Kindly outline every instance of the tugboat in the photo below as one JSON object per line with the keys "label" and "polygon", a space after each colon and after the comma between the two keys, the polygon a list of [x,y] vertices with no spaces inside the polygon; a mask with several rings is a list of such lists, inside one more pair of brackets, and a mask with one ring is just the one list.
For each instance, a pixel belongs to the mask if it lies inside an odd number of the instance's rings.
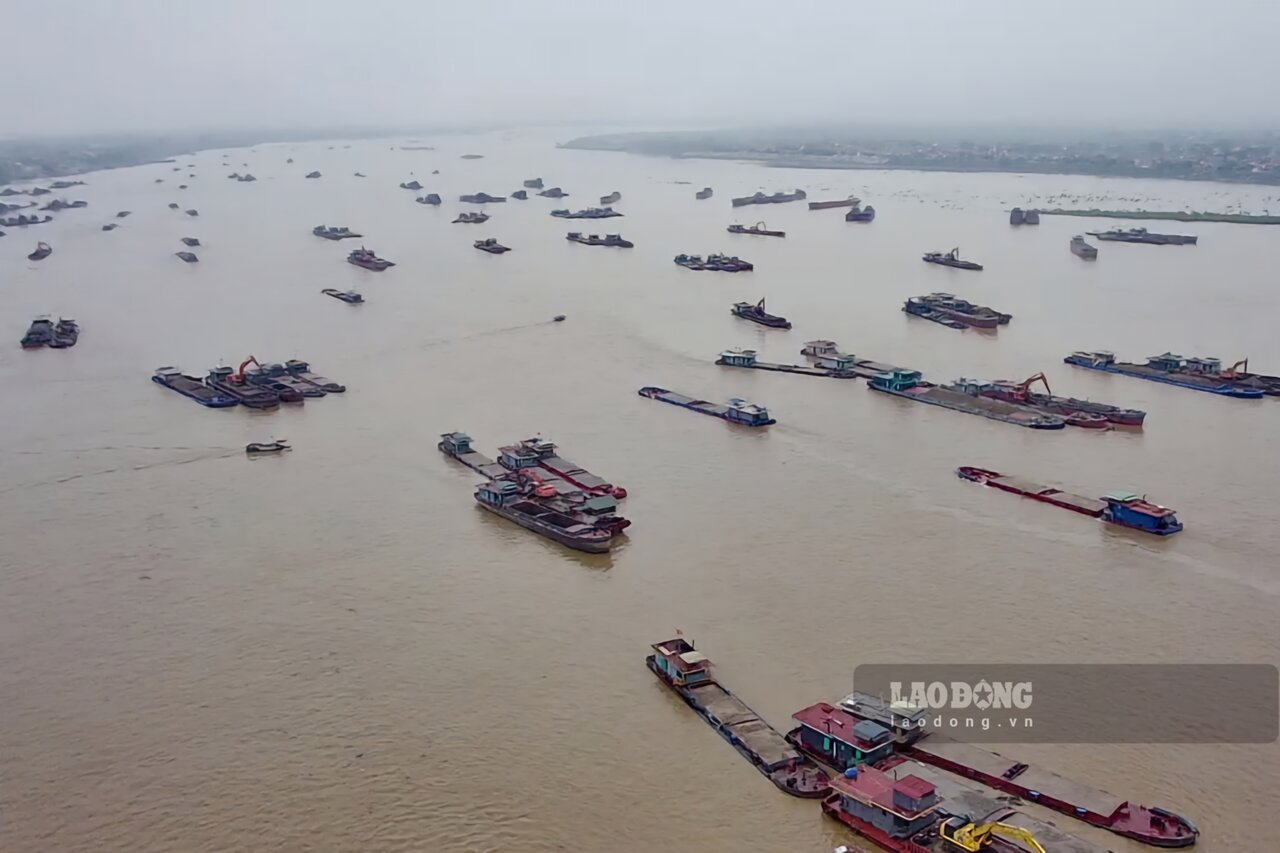
{"label": "tugboat", "polygon": [[682,407],[702,414],[720,418],[729,422],[751,427],[767,426],[776,423],[766,408],[749,402],[741,398],[730,398],[726,405],[713,404],[707,401],[693,398],[655,386],[646,386],[637,392],[641,396]]}
{"label": "tugboat", "polygon": [[603,525],[585,523],[582,516],[572,516],[556,509],[527,485],[523,485],[514,478],[501,477],[478,485],[474,495],[475,499],[482,508],[540,535],[573,549],[589,553],[608,553],[619,533]]}
{"label": "tugboat", "polygon": [[383,271],[395,265],[393,262],[377,257],[375,253],[362,246],[359,250],[352,250],[347,259],[349,263],[373,271]]}
{"label": "tugboat", "polygon": [[749,320],[758,324],[774,328],[791,329],[793,325],[783,317],[767,313],[765,309],[765,299],[763,298],[754,305],[744,302],[735,303],[731,311],[733,315]]}
{"label": "tugboat", "polygon": [[193,217],[197,217],[199,214],[196,209],[188,209],[184,211],[186,215]]}
{"label": "tugboat", "polygon": [[621,200],[621,192],[615,191],[607,195],[600,197],[600,204],[603,206],[608,206]]}
{"label": "tugboat", "polygon": [[442,204],[442,200],[439,194],[435,193],[425,195],[415,198],[415,201],[420,204],[438,206]]}
{"label": "tugboat", "polygon": [[974,262],[961,260],[958,255],[958,248],[954,248],[946,253],[931,252],[925,254],[921,257],[925,262],[942,265],[965,270],[982,270],[983,266]]}
{"label": "tugboat", "polygon": [[322,289],[321,293],[343,301],[349,304],[359,304],[364,302],[363,296],[359,293],[353,290],[341,291],[331,288]]}
{"label": "tugboat", "polygon": [[1142,227],[1127,229],[1115,229],[1103,232],[1086,232],[1089,236],[1093,236],[1102,241],[1112,241],[1158,245],[1196,245],[1199,237],[1191,235],[1178,235],[1153,233]]}
{"label": "tugboat", "polygon": [[506,196],[492,196],[486,193],[481,192],[476,194],[460,196],[459,202],[480,204],[491,203],[502,203],[506,201]]}
{"label": "tugboat", "polygon": [[538,196],[549,198],[561,198],[569,196],[560,187],[556,186],[538,192]]}
{"label": "tugboat", "polygon": [[803,190],[798,189],[791,193],[777,192],[771,195],[767,195],[761,192],[757,192],[751,196],[732,199],[732,206],[736,207],[757,204],[763,204],[784,203],[804,199],[808,196]]}
{"label": "tugboat", "polygon": [[399,188],[417,191],[423,188],[421,184],[416,180],[407,183],[402,181],[399,185]]}
{"label": "tugboat", "polygon": [[246,445],[246,454],[252,455],[259,454],[279,453],[293,449],[284,440],[272,441],[274,442],[260,443],[257,442]]}
{"label": "tugboat", "polygon": [[198,263],[198,256],[191,252],[185,251],[180,251],[175,253],[175,255],[187,263]]}
{"label": "tugboat", "polygon": [[470,224],[480,224],[488,221],[490,217],[486,214],[482,212],[464,212],[459,214],[457,218],[451,222],[455,224],[459,223]]}
{"label": "tugboat", "polygon": [[318,171],[313,171],[305,175],[305,178],[310,179],[317,179],[321,177],[321,173]]}
{"label": "tugboat", "polygon": [[1085,260],[1091,261],[1096,260],[1098,253],[1097,248],[1087,243],[1082,235],[1076,235],[1071,238],[1070,245],[1070,251],[1077,256]]}
{"label": "tugboat", "polygon": [[1180,532],[1184,528],[1172,509],[1147,502],[1145,497],[1131,492],[1113,492],[1096,499],[1067,493],[1055,488],[1029,482],[1020,478],[970,466],[962,466],[955,471],[960,478],[1047,503],[1111,523],[1163,536]]}
{"label": "tugboat", "polygon": [[778,230],[768,230],[765,223],[761,221],[752,226],[748,227],[736,223],[728,226],[727,230],[729,233],[742,234],[748,234],[761,236],[782,237],[786,237],[786,232]]}
{"label": "tugboat", "polygon": [[618,234],[607,234],[603,239],[595,234],[584,237],[581,232],[567,232],[566,239],[570,241],[593,246],[604,246],[624,248],[633,248],[634,242],[624,239]]}
{"label": "tugboat", "polygon": [[868,223],[874,221],[876,214],[875,208],[869,205],[864,208],[855,205],[845,214],[845,221],[849,222]]}
{"label": "tugboat", "polygon": [[512,199],[521,200],[528,200],[528,194],[526,190],[521,189],[513,192],[509,195]]}
{"label": "tugboat", "polygon": [[78,340],[79,329],[77,323],[73,320],[64,319],[60,318],[53,330],[51,338],[48,344],[51,348],[66,348],[74,346]]}
{"label": "tugboat", "polygon": [[539,178],[523,180],[523,186],[528,189],[542,190],[543,186],[543,179]]}
{"label": "tugboat", "polygon": [[645,658],[646,664],[662,683],[673,691],[782,792],[797,797],[814,799],[826,796],[830,791],[830,781],[826,773],[788,742],[757,713],[713,677],[711,661],[695,649],[694,644],[679,637],[651,645],[653,653]]}
{"label": "tugboat", "polygon": [[694,197],[699,200],[703,200],[711,198],[713,194],[713,189],[710,187],[704,187],[703,189],[696,192]]}
{"label": "tugboat", "polygon": [[473,245],[477,249],[494,254],[501,254],[510,251],[510,248],[498,243],[495,238],[487,238],[475,241]]}
{"label": "tugboat", "polygon": [[349,238],[361,238],[363,235],[353,232],[347,227],[319,225],[313,228],[313,235],[334,241],[338,241]]}
{"label": "tugboat", "polygon": [[169,366],[156,369],[151,379],[157,384],[175,391],[209,408],[224,408],[237,406],[239,402],[236,397],[216,390],[201,382],[198,378],[182,374],[178,367]]}
{"label": "tugboat", "polygon": [[50,245],[44,242],[38,242],[36,249],[32,252],[28,254],[28,260],[34,261],[38,261],[48,257],[52,253],[52,249]]}
{"label": "tugboat", "polygon": [[197,247],[201,245],[198,238],[190,237],[181,237],[181,242],[185,245],[189,247]]}
{"label": "tugboat", "polygon": [[45,317],[41,317],[33,320],[20,342],[21,347],[25,349],[33,349],[48,345],[53,339],[54,328],[51,320]]}

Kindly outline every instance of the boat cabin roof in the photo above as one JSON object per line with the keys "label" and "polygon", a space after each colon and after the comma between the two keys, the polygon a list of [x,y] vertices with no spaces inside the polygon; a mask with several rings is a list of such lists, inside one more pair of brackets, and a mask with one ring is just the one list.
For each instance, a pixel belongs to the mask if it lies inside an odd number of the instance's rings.
{"label": "boat cabin roof", "polygon": [[479,489],[486,490],[499,494],[508,494],[518,492],[520,487],[516,482],[509,480],[499,479],[480,484]]}
{"label": "boat cabin roof", "polygon": [[1167,352],[1166,353],[1149,357],[1149,360],[1165,360],[1182,361],[1185,359],[1180,355]]}
{"label": "boat cabin roof", "polygon": [[927,709],[918,708],[905,701],[889,702],[878,696],[860,691],[855,691],[842,699],[839,704],[863,717],[872,717],[891,722],[895,725],[909,724],[917,728],[928,713]]}
{"label": "boat cabin roof", "polygon": [[1175,514],[1175,510],[1148,502],[1141,496],[1135,493],[1123,491],[1114,491],[1103,496],[1103,500],[1122,504],[1129,510],[1154,517],[1160,517],[1171,516]]}
{"label": "boat cabin roof", "polygon": [[937,792],[933,784],[915,775],[908,775],[898,780],[877,768],[863,766],[831,778],[831,786],[836,792],[909,820],[938,808],[936,803],[920,810],[914,810],[894,802],[895,790],[914,802]]}
{"label": "boat cabin roof", "polygon": [[838,348],[836,342],[829,340],[813,340],[805,343],[805,347],[811,347],[817,349],[834,349]]}
{"label": "boat cabin roof", "polygon": [[820,702],[799,711],[791,716],[801,725],[863,750],[869,750],[888,742],[892,739],[892,733],[885,727],[872,721],[859,719],[847,711],[824,702]]}
{"label": "boat cabin roof", "polygon": [[470,442],[472,439],[468,434],[457,431],[441,434],[442,439],[458,442]]}
{"label": "boat cabin roof", "polygon": [[676,638],[652,646],[656,653],[672,663],[679,671],[685,673],[709,669],[711,663],[710,659],[695,650],[691,644],[681,638]]}

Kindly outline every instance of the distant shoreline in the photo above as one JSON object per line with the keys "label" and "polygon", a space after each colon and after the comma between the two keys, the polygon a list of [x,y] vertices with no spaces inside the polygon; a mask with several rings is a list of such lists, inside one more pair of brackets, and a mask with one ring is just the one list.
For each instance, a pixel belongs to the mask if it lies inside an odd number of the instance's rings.
{"label": "distant shoreline", "polygon": [[1270,225],[1280,225],[1280,216],[1244,214],[1231,214],[1193,211],[1120,211],[1093,209],[1037,209],[1041,215],[1049,215],[1158,221],[1199,222]]}

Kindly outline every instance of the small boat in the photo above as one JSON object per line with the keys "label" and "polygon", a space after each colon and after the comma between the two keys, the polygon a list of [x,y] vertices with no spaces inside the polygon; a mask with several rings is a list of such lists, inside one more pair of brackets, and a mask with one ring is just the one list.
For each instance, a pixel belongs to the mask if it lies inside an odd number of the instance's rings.
{"label": "small boat", "polygon": [[727,230],[729,233],[742,234],[749,234],[763,236],[782,237],[786,237],[786,232],[779,230],[768,230],[765,223],[761,221],[752,226],[748,227],[736,223],[728,226]]}
{"label": "small boat", "polygon": [[283,440],[277,441],[262,443],[257,442],[246,445],[245,450],[247,454],[256,454],[279,453],[293,449]]}
{"label": "small boat", "polygon": [[114,230],[119,227],[117,223],[109,223],[104,225],[100,229],[107,232]]}
{"label": "small boat", "polygon": [[558,314],[553,317],[553,322],[563,322],[566,318],[566,316],[562,314]]}
{"label": "small boat", "polygon": [[74,346],[78,342],[79,326],[74,320],[60,319],[53,329],[51,339],[48,344],[52,348],[66,348]]}
{"label": "small boat", "polygon": [[321,173],[318,171],[313,171],[305,175],[305,178],[310,179],[317,179],[321,177]]}
{"label": "small boat", "polygon": [[490,217],[486,214],[482,212],[464,212],[459,214],[457,218],[451,222],[455,224],[459,223],[470,224],[480,224],[488,221]]}
{"label": "small boat", "polygon": [[188,209],[184,211],[186,215],[193,217],[197,217],[199,214],[196,209]]}
{"label": "small boat", "polygon": [[1009,223],[1016,226],[1025,224],[1025,213],[1023,209],[1019,207],[1014,207],[1010,212],[1009,219]]}
{"label": "small boat", "polygon": [[345,227],[319,225],[313,228],[313,235],[334,241],[350,238],[361,238],[363,235],[356,233]]}
{"label": "small boat", "polygon": [[402,182],[399,184],[399,188],[417,191],[423,188],[421,184],[416,180],[409,182]]}
{"label": "small boat", "polygon": [[725,405],[714,404],[654,386],[647,386],[637,391],[640,396],[682,407],[703,414],[719,418],[733,423],[751,427],[767,426],[776,423],[765,407],[751,403],[741,398],[730,398]]}
{"label": "small boat", "polygon": [[186,251],[180,251],[175,253],[175,255],[187,263],[194,263],[198,262],[198,258],[194,253]]}
{"label": "small boat", "polygon": [[564,192],[559,186],[553,187],[538,192],[538,196],[550,198],[560,198],[567,197],[568,194]]}
{"label": "small boat", "polygon": [[189,247],[197,247],[201,245],[198,238],[190,237],[181,237],[181,242],[185,245]]}
{"label": "small boat", "polygon": [[47,257],[52,253],[52,249],[50,245],[44,242],[38,242],[36,249],[27,256],[30,261],[38,261]]}
{"label": "small boat", "polygon": [[566,236],[567,240],[587,245],[627,248],[632,248],[634,243],[623,238],[618,234],[607,234],[603,239],[598,235],[593,234],[584,237],[580,232],[568,232]]}
{"label": "small boat", "polygon": [[543,186],[543,180],[540,178],[535,178],[533,179],[528,179],[523,181],[523,186],[528,189],[542,190]]}
{"label": "small boat", "polygon": [[361,178],[363,178],[367,177],[366,175],[358,171],[353,173],[353,176]]}
{"label": "small boat", "polygon": [[921,257],[925,262],[967,270],[982,270],[983,266],[974,262],[961,260],[958,255],[958,248],[954,248],[946,253],[931,252],[925,254]]}
{"label": "small boat", "polygon": [[233,174],[232,177],[239,182],[253,182],[257,180],[255,176],[250,173],[247,173],[241,176]]}
{"label": "small boat", "polygon": [[393,262],[380,258],[372,251],[363,247],[350,253],[347,260],[352,264],[373,271],[383,271],[395,265]]}
{"label": "small boat", "polygon": [[699,200],[703,200],[711,198],[713,195],[713,189],[710,187],[704,187],[703,189],[696,192],[694,197]]}
{"label": "small boat", "polygon": [[353,290],[342,291],[332,288],[322,289],[321,293],[343,301],[349,304],[359,304],[364,302],[363,296],[359,293]]}
{"label": "small boat", "polygon": [[415,198],[415,202],[426,205],[438,206],[442,204],[442,200],[440,194],[432,193]]}
{"label": "small boat", "polygon": [[607,206],[617,202],[621,199],[621,192],[615,191],[607,195],[600,197],[600,204],[603,206]]}
{"label": "small boat", "polygon": [[501,254],[510,251],[510,248],[498,243],[495,238],[487,238],[475,241],[473,245],[477,249],[494,254]]}
{"label": "small boat", "polygon": [[521,200],[528,200],[528,194],[526,190],[521,189],[513,192],[509,195],[512,199]]}
{"label": "small boat", "polygon": [[869,205],[864,208],[855,205],[845,214],[845,222],[851,222],[868,223],[874,221],[876,214],[875,208]]}
{"label": "small boat", "polygon": [[185,189],[189,188],[187,184],[186,184],[177,185],[179,189]]}
{"label": "small boat", "polygon": [[791,329],[792,324],[783,317],[767,313],[765,309],[765,299],[762,299],[754,305],[744,302],[735,303],[730,312],[734,315],[771,328]]}
{"label": "small boat", "polygon": [[1096,260],[1098,253],[1097,248],[1087,243],[1082,235],[1076,235],[1071,238],[1070,245],[1070,252],[1085,260]]}
{"label": "small boat", "polygon": [[180,206],[176,203],[169,203],[168,208],[172,210],[178,210]]}
{"label": "small boat", "polygon": [[676,264],[692,270],[705,270],[731,272],[751,271],[755,268],[751,263],[736,257],[717,254],[708,255],[706,259],[696,255],[691,256],[682,253],[673,259]]}
{"label": "small boat", "polygon": [[808,210],[819,210],[846,207],[855,208],[859,206],[861,200],[853,195],[847,196],[847,198],[840,200],[808,202]]}
{"label": "small boat", "polygon": [[127,210],[121,210],[116,213],[116,218],[124,218],[131,215],[131,211]]}
{"label": "small boat", "polygon": [[308,362],[295,359],[285,361],[284,368],[288,374],[298,380],[315,386],[329,393],[342,393],[346,391],[346,386],[311,372]]}
{"label": "small boat", "polygon": [[20,342],[21,347],[25,349],[32,349],[45,346],[52,342],[53,338],[54,328],[51,320],[46,317],[40,317],[33,320]]}

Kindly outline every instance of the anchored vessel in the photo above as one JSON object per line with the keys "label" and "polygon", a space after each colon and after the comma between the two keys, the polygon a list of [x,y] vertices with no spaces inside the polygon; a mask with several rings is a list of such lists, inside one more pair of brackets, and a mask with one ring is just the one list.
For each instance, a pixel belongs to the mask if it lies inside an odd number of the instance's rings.
{"label": "anchored vessel", "polygon": [[349,263],[373,271],[383,271],[395,265],[393,262],[380,258],[372,251],[362,246],[359,250],[352,250],[347,259]]}
{"label": "anchored vessel", "polygon": [[910,314],[934,321],[953,328],[963,328],[974,327],[986,329],[993,329],[1000,325],[1007,324],[1013,316],[984,306],[979,306],[948,293],[935,292],[931,294],[911,298],[904,305],[903,310]]}
{"label": "anchored vessel", "polygon": [[60,319],[54,327],[48,345],[52,348],[66,348],[74,346],[78,342],[79,329],[78,325],[74,320]]}
{"label": "anchored vessel", "polygon": [[931,252],[925,254],[921,257],[925,262],[967,270],[982,270],[983,266],[974,262],[959,259],[957,247],[946,253]]}
{"label": "anchored vessel", "polygon": [[585,245],[630,248],[634,246],[633,242],[622,238],[620,234],[608,234],[603,238],[593,234],[585,237],[579,232],[568,232],[566,236],[567,240]]}
{"label": "anchored vessel", "polygon": [[1172,509],[1147,502],[1145,498],[1130,492],[1112,492],[1097,500],[1064,492],[1058,489],[980,468],[963,466],[957,469],[957,475],[964,479],[1043,502],[1115,524],[1163,536],[1179,532],[1184,528]]}
{"label": "anchored vessel", "polygon": [[179,368],[171,366],[158,368],[151,377],[153,382],[175,391],[207,407],[214,408],[232,407],[238,404],[238,399],[232,395],[221,392],[203,383],[198,378],[182,374]]}
{"label": "anchored vessel", "polygon": [[180,251],[175,253],[175,255],[187,263],[194,263],[198,262],[198,256],[191,252],[185,251]]}
{"label": "anchored vessel", "polygon": [[618,217],[625,215],[614,210],[610,207],[604,207],[602,208],[589,208],[581,210],[575,212],[571,212],[567,209],[559,209],[551,211],[551,215],[558,218],[571,219],[596,219]]}
{"label": "anchored vessel", "polygon": [[694,197],[699,200],[703,200],[711,198],[713,194],[713,189],[710,187],[704,187],[703,189],[696,192]]}
{"label": "anchored vessel", "polygon": [[541,190],[543,187],[543,181],[540,177],[523,181],[524,188]]}
{"label": "anchored vessel", "polygon": [[356,304],[365,302],[363,296],[359,293],[353,290],[341,291],[331,288],[326,288],[321,291],[322,293],[350,304]]}
{"label": "anchored vessel", "polygon": [[1096,260],[1098,252],[1096,248],[1085,241],[1084,237],[1080,235],[1076,235],[1071,238],[1070,245],[1070,251],[1077,256],[1085,260]]}
{"label": "anchored vessel", "polygon": [[847,207],[850,208],[857,208],[862,200],[853,195],[849,195],[846,199],[825,201],[810,201],[808,204],[808,210],[818,210]]}
{"label": "anchored vessel", "polygon": [[[983,396],[1029,406],[1065,417],[1069,425],[1086,426],[1099,426],[1093,419],[1101,420],[1101,426],[1110,423],[1129,426],[1142,426],[1147,412],[1134,409],[1127,409],[1108,404],[1053,395],[1044,373],[1038,373],[1021,382],[1001,380],[990,383],[980,391]],[[1034,392],[1029,389],[1038,381],[1045,387],[1045,393]],[[1085,417],[1083,421],[1072,420],[1079,417]]]}
{"label": "anchored vessel", "polygon": [[538,192],[538,195],[542,197],[553,198],[562,198],[568,195],[559,186],[553,187]]}
{"label": "anchored vessel", "polygon": [[1062,418],[1022,406],[982,397],[975,387],[984,384],[960,378],[953,385],[941,387],[921,380],[920,371],[900,369],[875,375],[868,383],[868,388],[903,398],[1034,429],[1063,429],[1067,425]]}
{"label": "anchored vessel", "polygon": [[313,228],[313,235],[334,241],[351,238],[361,238],[363,235],[353,232],[347,227],[319,225]]}
{"label": "anchored vessel", "polygon": [[442,200],[439,194],[435,193],[431,193],[424,196],[416,197],[414,202],[425,205],[438,206],[442,204]]}
{"label": "anchored vessel", "polygon": [[621,200],[621,192],[615,191],[600,198],[600,205],[605,206],[610,205]]}
{"label": "anchored vessel", "polygon": [[531,456],[536,465],[556,475],[565,481],[590,494],[597,495],[607,495],[619,500],[623,499],[628,495],[625,488],[613,485],[560,455],[557,445],[549,441],[537,437],[520,441],[514,448]]}
{"label": "anchored vessel", "polygon": [[753,305],[745,302],[735,303],[730,312],[734,315],[765,326],[775,328],[790,329],[793,325],[783,317],[767,313],[765,309],[765,299],[763,298]]}
{"label": "anchored vessel", "polygon": [[866,223],[874,221],[876,214],[875,208],[868,204],[864,209],[855,204],[845,215],[845,221]]}
{"label": "anchored vessel", "polygon": [[771,195],[767,195],[762,192],[757,192],[751,196],[735,198],[732,199],[732,206],[737,207],[756,204],[769,204],[790,202],[807,198],[807,194],[803,190],[797,189],[792,193],[777,192]]}
{"label": "anchored vessel", "polygon": [[1142,227],[1127,229],[1117,229],[1101,232],[1086,232],[1089,236],[1093,236],[1099,240],[1160,245],[1195,245],[1198,241],[1198,237],[1193,235],[1178,235],[1153,233]]}
{"label": "anchored vessel", "polygon": [[620,533],[600,524],[585,523],[580,515],[570,515],[556,509],[526,492],[526,488],[513,479],[493,479],[477,486],[474,497],[481,507],[540,535],[573,549],[590,553],[607,553]]}
{"label": "anchored vessel", "polygon": [[728,233],[745,234],[750,234],[762,236],[782,237],[786,237],[786,232],[778,230],[768,230],[764,222],[761,221],[750,227],[746,227],[740,224],[733,224],[727,227]]}
{"label": "anchored vessel", "polygon": [[502,203],[506,202],[506,196],[492,196],[486,193],[481,192],[476,194],[460,196],[460,202],[481,204],[488,203]]}
{"label": "anchored vessel", "polygon": [[697,255],[688,255],[683,253],[673,258],[676,264],[692,270],[706,270],[730,272],[750,271],[754,269],[754,265],[735,256],[727,256],[720,254],[711,254],[705,259]]}
{"label": "anchored vessel", "polygon": [[1221,361],[1215,358],[1187,358],[1170,353],[1149,357],[1146,365],[1115,361],[1115,354],[1108,351],[1077,351],[1063,359],[1065,363],[1084,368],[1129,376],[1234,398],[1255,399],[1264,396],[1264,390],[1256,387],[1245,387],[1222,375]]}
{"label": "anchored vessel", "polygon": [[830,793],[830,781],[826,773],[817,767],[739,698],[713,678],[711,661],[695,649],[692,643],[678,637],[651,645],[654,653],[646,657],[646,664],[662,683],[671,689],[781,791],[796,797],[819,798]]}
{"label": "anchored vessel", "polygon": [[490,217],[486,214],[482,212],[462,212],[452,222],[455,224],[461,223],[466,224],[480,224],[488,221]]}
{"label": "anchored vessel", "polygon": [[501,254],[511,250],[510,248],[498,243],[495,238],[485,238],[474,242],[474,247],[483,251],[494,254]]}
{"label": "anchored vessel", "polygon": [[402,182],[399,184],[399,188],[417,191],[422,189],[423,187],[416,179],[409,182]]}
{"label": "anchored vessel", "polygon": [[44,242],[38,242],[36,249],[27,256],[30,261],[38,261],[47,257],[52,253],[52,249],[50,245]]}
{"label": "anchored vessel", "polygon": [[21,347],[25,349],[33,349],[49,345],[53,339],[54,328],[51,320],[46,317],[40,317],[33,320],[20,342]]}
{"label": "anchored vessel", "polygon": [[513,192],[509,195],[512,199],[521,200],[528,200],[528,192],[522,189]]}
{"label": "anchored vessel", "polygon": [[345,392],[346,386],[311,372],[308,362],[294,359],[285,361],[284,368],[288,374],[301,382],[310,384],[328,393],[340,393]]}
{"label": "anchored vessel", "polygon": [[750,403],[741,398],[731,398],[725,406],[689,397],[656,386],[646,386],[637,392],[641,396],[678,406],[700,413],[723,419],[730,422],[752,427],[766,426],[776,423],[765,407]]}

